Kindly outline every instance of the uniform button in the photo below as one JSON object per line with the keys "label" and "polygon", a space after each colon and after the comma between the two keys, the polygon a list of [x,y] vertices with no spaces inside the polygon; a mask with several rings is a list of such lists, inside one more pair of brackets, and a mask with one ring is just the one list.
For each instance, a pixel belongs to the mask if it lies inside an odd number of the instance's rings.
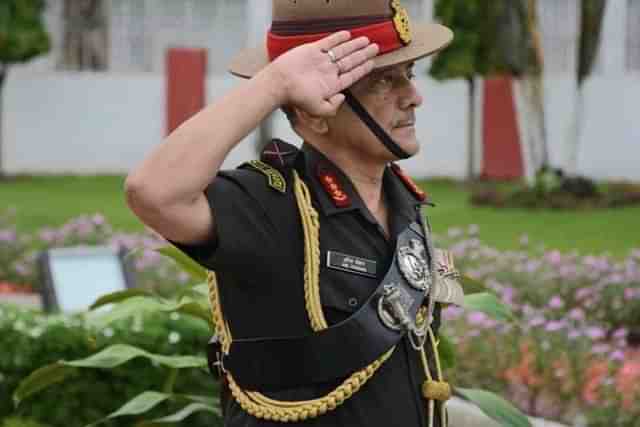
{"label": "uniform button", "polygon": [[348,303],[350,307],[354,307],[358,306],[358,300],[355,298],[350,298],[348,301]]}

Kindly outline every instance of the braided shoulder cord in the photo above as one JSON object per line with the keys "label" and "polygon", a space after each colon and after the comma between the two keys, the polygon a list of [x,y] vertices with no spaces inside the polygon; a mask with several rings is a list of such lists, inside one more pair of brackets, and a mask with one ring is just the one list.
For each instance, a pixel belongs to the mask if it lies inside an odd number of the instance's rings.
{"label": "braided shoulder cord", "polygon": [[[230,389],[234,398],[245,411],[257,418],[282,422],[295,422],[317,417],[335,409],[359,390],[391,355],[395,349],[394,347],[365,368],[353,374],[334,390],[321,398],[311,400],[286,402],[272,399],[258,392],[242,390],[230,373],[226,373]],[[304,232],[305,265],[304,269],[305,303],[311,326],[314,331],[320,331],[328,327],[320,302],[319,274],[320,266],[319,221],[317,211],[312,207],[309,189],[294,170],[294,184],[295,194]],[[228,354],[232,343],[232,336],[228,324],[224,319],[220,302],[216,273],[208,272],[209,295],[214,330],[220,341],[223,353]]]}

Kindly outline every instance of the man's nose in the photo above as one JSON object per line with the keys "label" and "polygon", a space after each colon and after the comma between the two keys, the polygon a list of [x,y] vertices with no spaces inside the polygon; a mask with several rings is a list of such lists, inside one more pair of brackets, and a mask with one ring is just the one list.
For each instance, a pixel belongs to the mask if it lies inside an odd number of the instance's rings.
{"label": "man's nose", "polygon": [[416,108],[421,106],[423,102],[423,98],[418,89],[414,81],[408,79],[406,83],[401,89],[402,93],[399,99],[400,101],[400,108],[404,110],[411,108]]}

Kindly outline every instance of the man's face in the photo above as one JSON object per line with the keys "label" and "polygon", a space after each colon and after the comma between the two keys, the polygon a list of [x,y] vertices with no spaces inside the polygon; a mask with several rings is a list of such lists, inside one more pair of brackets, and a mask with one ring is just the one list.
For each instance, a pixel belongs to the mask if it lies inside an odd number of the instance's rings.
{"label": "man's face", "polygon": [[[423,101],[413,82],[413,62],[396,65],[375,71],[352,86],[351,91],[374,119],[401,148],[410,155],[415,155],[419,150],[419,145],[416,137],[415,124],[415,108],[420,106]],[[381,143],[378,139],[350,108],[345,103],[335,116],[329,120],[329,135],[334,142],[352,145],[363,155],[383,161],[397,160]]]}

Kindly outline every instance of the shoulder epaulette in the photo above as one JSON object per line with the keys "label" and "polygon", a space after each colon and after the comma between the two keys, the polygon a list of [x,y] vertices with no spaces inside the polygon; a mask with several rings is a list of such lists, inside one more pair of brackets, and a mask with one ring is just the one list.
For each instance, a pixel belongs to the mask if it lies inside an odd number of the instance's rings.
{"label": "shoulder epaulette", "polygon": [[418,200],[422,202],[431,203],[427,196],[427,194],[421,189],[415,183],[396,163],[391,163],[391,168],[395,175],[402,181],[405,186],[414,196]]}
{"label": "shoulder epaulette", "polygon": [[259,159],[266,164],[283,172],[292,168],[299,152],[299,149],[295,146],[278,139],[272,139],[264,148]]}
{"label": "shoulder epaulette", "polygon": [[287,188],[287,184],[285,178],[280,171],[265,163],[259,160],[252,160],[241,165],[239,168],[244,168],[249,167],[265,175],[267,179],[267,183],[269,187],[281,193],[286,193]]}

